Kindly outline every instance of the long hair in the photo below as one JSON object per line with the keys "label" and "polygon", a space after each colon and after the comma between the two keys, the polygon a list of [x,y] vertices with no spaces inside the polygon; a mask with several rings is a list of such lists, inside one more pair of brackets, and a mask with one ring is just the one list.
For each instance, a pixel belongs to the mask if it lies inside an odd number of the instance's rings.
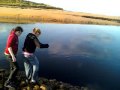
{"label": "long hair", "polygon": [[23,32],[23,31],[22,27],[18,26],[17,27],[12,29],[10,33],[10,35],[13,31],[14,32],[18,31]]}

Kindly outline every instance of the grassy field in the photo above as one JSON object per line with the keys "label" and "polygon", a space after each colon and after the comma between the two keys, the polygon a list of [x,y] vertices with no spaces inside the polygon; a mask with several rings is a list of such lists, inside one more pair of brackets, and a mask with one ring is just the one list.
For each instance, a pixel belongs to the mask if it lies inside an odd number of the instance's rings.
{"label": "grassy field", "polygon": [[64,10],[61,8],[55,7],[45,4],[41,3],[37,3],[23,0],[0,0],[0,6],[2,6],[6,7],[4,6],[9,7],[13,7],[26,8],[38,8],[51,9]]}
{"label": "grassy field", "polygon": [[40,4],[26,1],[22,0],[0,0],[0,22],[17,23],[32,23],[41,22],[60,23],[64,23],[81,24],[91,24],[108,25],[120,25],[120,17],[110,16],[101,15],[86,13],[78,12],[74,12],[66,11],[60,8],[50,6],[42,3]]}
{"label": "grassy field", "polygon": [[32,8],[23,9],[19,8],[0,7],[0,13],[1,11],[0,18],[0,22],[4,22],[17,23],[29,23],[42,22],[59,23],[65,23],[82,24],[91,24],[108,25],[120,25],[120,17],[105,16],[101,15],[90,14],[86,13],[72,12],[61,10],[48,9]]}

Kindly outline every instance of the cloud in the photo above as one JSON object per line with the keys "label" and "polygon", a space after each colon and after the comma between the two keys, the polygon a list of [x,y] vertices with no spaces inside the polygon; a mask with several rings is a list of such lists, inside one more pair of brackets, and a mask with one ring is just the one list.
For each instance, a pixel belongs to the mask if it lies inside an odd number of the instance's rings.
{"label": "cloud", "polygon": [[[106,45],[110,43],[112,39],[109,37],[105,35],[106,36],[102,35],[104,36],[97,35],[99,36],[95,35],[91,35],[91,34],[89,35],[85,36],[87,35],[80,36],[82,37],[75,35],[77,36],[72,36],[72,38],[66,42],[59,40],[60,39],[53,41],[50,45],[49,52],[50,54],[59,55],[57,56],[62,55],[66,57],[67,55],[67,57],[76,56],[93,57],[91,56],[96,57],[96,56],[99,57],[103,58],[109,54],[105,48],[104,47]],[[104,46],[103,45],[104,43]]]}

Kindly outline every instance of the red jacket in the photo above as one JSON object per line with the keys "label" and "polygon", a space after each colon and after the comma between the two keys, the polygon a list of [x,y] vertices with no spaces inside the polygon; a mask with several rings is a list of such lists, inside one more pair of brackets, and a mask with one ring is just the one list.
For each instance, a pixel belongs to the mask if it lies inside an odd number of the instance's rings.
{"label": "red jacket", "polygon": [[11,47],[13,51],[14,54],[17,54],[18,48],[18,44],[19,40],[18,42],[18,37],[13,30],[8,37],[8,38],[5,50],[5,54],[9,54],[8,55],[10,54],[8,50],[9,47]]}

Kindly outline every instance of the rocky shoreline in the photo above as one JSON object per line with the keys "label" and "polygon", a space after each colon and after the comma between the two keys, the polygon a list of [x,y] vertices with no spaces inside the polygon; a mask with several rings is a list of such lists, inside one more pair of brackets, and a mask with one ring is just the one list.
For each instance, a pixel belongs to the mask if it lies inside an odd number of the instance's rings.
{"label": "rocky shoreline", "polygon": [[[77,86],[72,85],[68,83],[65,83],[61,81],[57,81],[56,79],[49,79],[42,77],[40,77],[38,81],[39,81],[37,84],[33,85],[29,83],[26,83],[25,80],[25,75],[24,71],[20,71],[17,76],[18,82],[18,87],[16,88],[10,88],[8,89],[7,87],[7,90],[89,90],[87,87]],[[3,84],[4,84],[4,83],[8,76],[8,71],[3,69],[0,69],[0,90],[6,90],[6,89]]]}

